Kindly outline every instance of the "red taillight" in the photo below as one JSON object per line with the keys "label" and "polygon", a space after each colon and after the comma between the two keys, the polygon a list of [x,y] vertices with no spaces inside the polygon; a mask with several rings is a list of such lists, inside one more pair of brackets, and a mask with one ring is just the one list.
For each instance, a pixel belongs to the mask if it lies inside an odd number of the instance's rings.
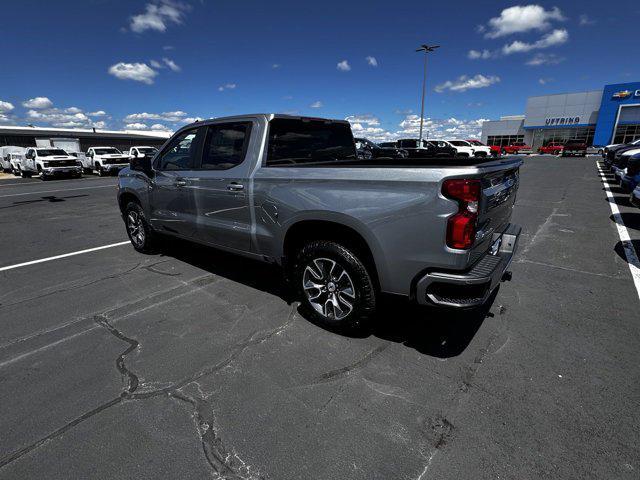
{"label": "red taillight", "polygon": [[471,179],[450,179],[443,182],[442,192],[445,197],[458,201],[459,205],[459,211],[448,219],[446,243],[450,248],[461,249],[468,249],[474,244],[475,237],[481,188],[479,180]]}

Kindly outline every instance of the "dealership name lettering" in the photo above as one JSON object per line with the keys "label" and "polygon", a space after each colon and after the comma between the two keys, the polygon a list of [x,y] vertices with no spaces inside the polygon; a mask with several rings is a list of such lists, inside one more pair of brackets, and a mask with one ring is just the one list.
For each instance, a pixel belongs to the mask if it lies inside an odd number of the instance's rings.
{"label": "dealership name lettering", "polygon": [[548,126],[559,125],[574,125],[580,123],[580,117],[560,117],[556,118],[547,118],[544,123]]}

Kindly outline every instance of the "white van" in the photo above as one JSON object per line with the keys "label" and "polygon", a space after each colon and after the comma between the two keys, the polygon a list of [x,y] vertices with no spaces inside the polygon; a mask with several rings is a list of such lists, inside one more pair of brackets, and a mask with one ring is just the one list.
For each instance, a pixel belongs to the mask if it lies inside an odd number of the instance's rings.
{"label": "white van", "polygon": [[14,168],[12,166],[12,160],[15,162],[21,158],[25,151],[25,147],[11,146],[4,146],[0,148],[0,170],[7,172],[14,172]]}

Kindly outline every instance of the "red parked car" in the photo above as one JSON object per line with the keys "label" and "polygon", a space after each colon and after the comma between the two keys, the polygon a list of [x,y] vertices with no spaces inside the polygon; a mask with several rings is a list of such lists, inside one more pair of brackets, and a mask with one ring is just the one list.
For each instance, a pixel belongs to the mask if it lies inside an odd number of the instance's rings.
{"label": "red parked car", "polygon": [[543,146],[538,149],[538,153],[543,154],[549,154],[558,155],[562,153],[564,148],[564,144],[559,142],[551,142]]}
{"label": "red parked car", "polygon": [[[501,155],[501,147],[494,145],[489,146],[489,147],[491,151],[491,155],[495,157]],[[468,139],[467,142],[475,146],[487,146],[478,140],[472,139]]]}
{"label": "red parked car", "polygon": [[511,154],[515,154],[524,153],[528,154],[532,153],[532,147],[522,142],[516,142],[509,145],[502,146],[501,151],[502,155]]}

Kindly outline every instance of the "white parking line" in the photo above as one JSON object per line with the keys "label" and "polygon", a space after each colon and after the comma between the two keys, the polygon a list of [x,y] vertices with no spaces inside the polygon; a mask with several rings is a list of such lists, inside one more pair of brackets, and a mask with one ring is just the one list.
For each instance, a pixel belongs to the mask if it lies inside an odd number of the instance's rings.
{"label": "white parking line", "polygon": [[623,248],[639,299],[640,299],[640,261],[631,241],[628,231],[623,221],[617,204],[615,201],[608,182],[599,162],[596,162],[602,181],[604,185],[606,194],[608,198],[613,216]]}
{"label": "white parking line", "polygon": [[40,194],[47,193],[53,193],[70,191],[79,190],[93,189],[102,188],[116,188],[116,184],[112,185],[105,185],[89,187],[83,187],[62,189],[54,190],[40,191],[20,193],[12,194],[0,195],[0,199],[1,198],[30,195]]}
{"label": "white parking line", "polygon": [[[18,179],[21,181],[9,181],[15,179],[0,179],[0,187],[11,187],[28,186],[36,184],[43,184],[39,177],[35,177],[29,181],[24,181],[24,179]],[[89,178],[85,177],[81,179],[75,179],[77,181],[86,182],[102,180],[109,179],[104,177],[95,177]],[[59,179],[61,180],[47,180],[47,184],[60,183],[68,183],[74,181],[74,179]]]}
{"label": "white parking line", "polygon": [[73,252],[50,257],[45,258],[22,263],[3,267],[0,267],[0,272],[14,269],[32,265],[47,262],[64,258],[83,254],[97,251],[125,245],[131,243],[128,241],[121,242],[92,248]]}

